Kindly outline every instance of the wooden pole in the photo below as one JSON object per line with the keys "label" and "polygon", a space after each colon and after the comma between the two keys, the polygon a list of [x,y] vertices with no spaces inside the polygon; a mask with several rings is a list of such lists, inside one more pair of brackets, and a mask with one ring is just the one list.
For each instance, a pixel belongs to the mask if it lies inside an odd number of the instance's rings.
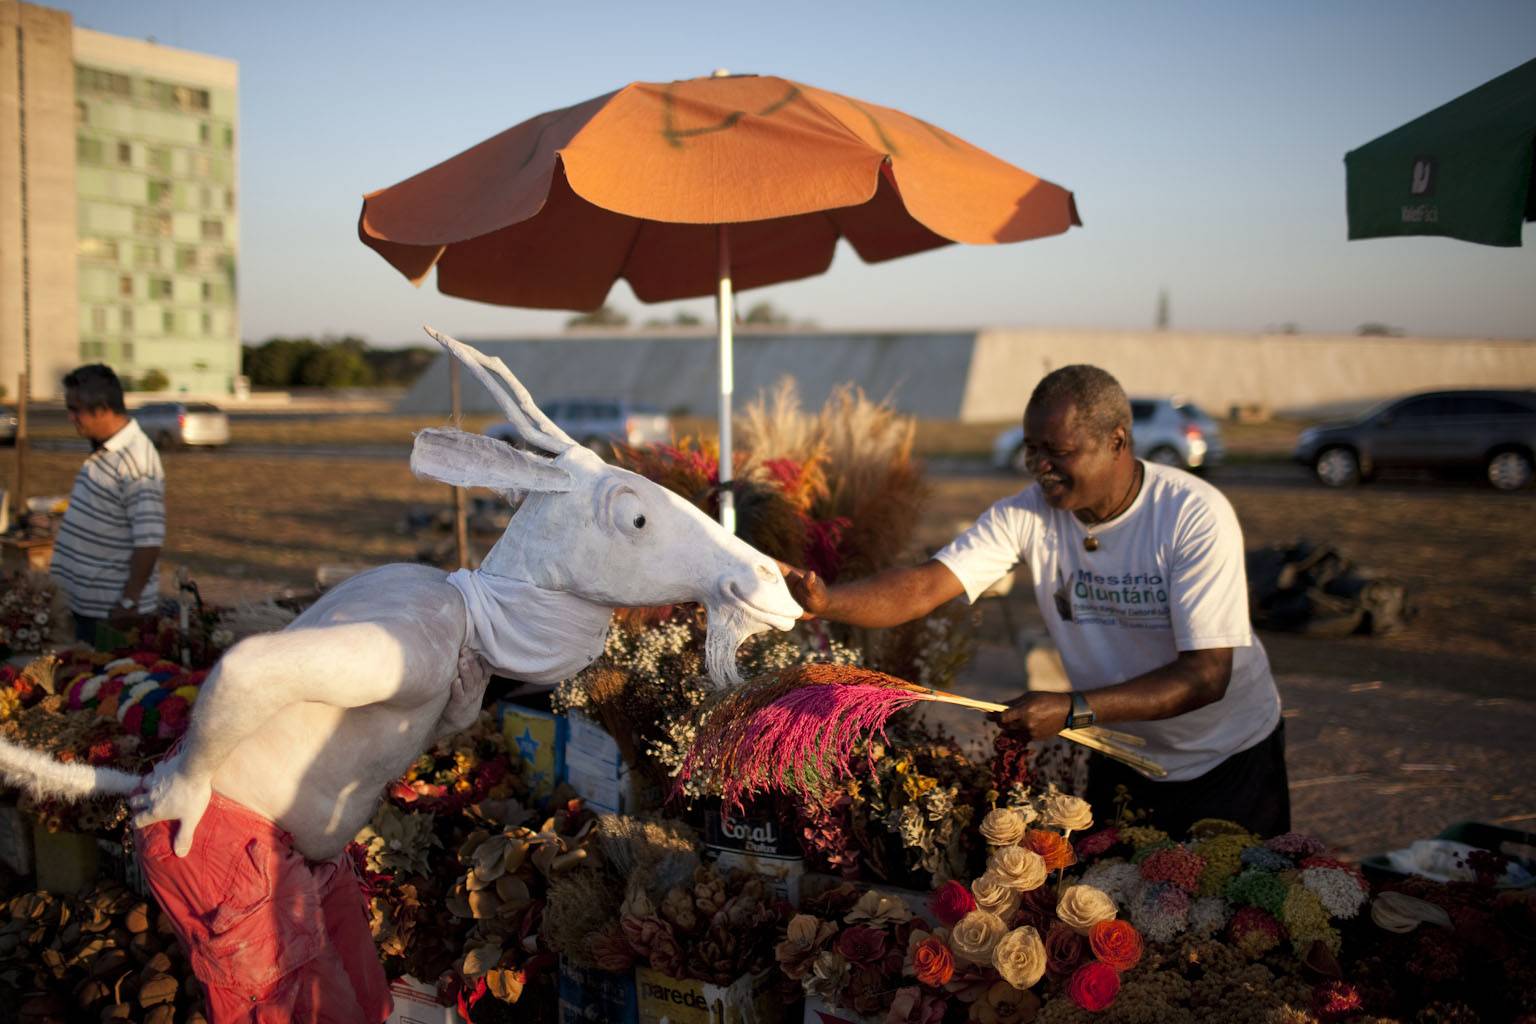
{"label": "wooden pole", "polygon": [[[467,527],[467,516],[465,490],[459,486],[452,487],[454,506],[454,518],[457,558],[459,568],[470,568],[470,557]],[[456,424],[460,421],[461,409],[460,365],[458,359],[450,359],[450,397],[452,421]]]}
{"label": "wooden pole", "polygon": [[28,424],[29,376],[24,372],[19,375],[17,409],[17,432],[15,440],[16,466],[16,491],[11,505],[19,518],[26,513],[26,466],[29,443]]}

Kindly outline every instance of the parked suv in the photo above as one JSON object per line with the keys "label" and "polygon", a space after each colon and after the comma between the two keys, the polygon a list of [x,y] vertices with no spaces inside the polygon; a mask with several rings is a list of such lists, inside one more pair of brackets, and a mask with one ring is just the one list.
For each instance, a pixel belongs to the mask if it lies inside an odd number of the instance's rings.
{"label": "parked suv", "polygon": [[[672,432],[671,420],[657,408],[620,399],[573,398],[541,403],[541,407],[551,420],[574,440],[605,457],[609,455],[614,442],[636,446],[649,443],[658,443],[670,440]],[[518,440],[510,423],[496,423],[486,429],[484,434],[512,443]]]}
{"label": "parked suv", "polygon": [[1511,491],[1528,486],[1536,473],[1536,390],[1462,390],[1422,393],[1384,403],[1353,422],[1327,424],[1305,430],[1298,437],[1293,458],[1312,467],[1318,480],[1329,487],[1344,487],[1372,478],[1380,469],[1481,470],[1496,489]]}
{"label": "parked suv", "polygon": [[[1225,450],[1218,424],[1194,403],[1177,396],[1160,398],[1131,397],[1133,446],[1136,456],[1155,463],[1176,466],[1199,472],[1220,464],[1224,457]],[[1022,426],[1016,426],[998,436],[993,445],[992,462],[998,468],[1025,473]]]}
{"label": "parked suv", "polygon": [[131,411],[132,416],[157,447],[163,449],[181,446],[222,446],[229,442],[229,427],[227,415],[214,404],[198,402],[160,402],[150,403]]}

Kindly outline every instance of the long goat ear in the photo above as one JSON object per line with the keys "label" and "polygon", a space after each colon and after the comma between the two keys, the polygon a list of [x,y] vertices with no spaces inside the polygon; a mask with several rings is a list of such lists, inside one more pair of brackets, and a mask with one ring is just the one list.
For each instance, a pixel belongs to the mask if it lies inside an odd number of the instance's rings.
{"label": "long goat ear", "polygon": [[521,442],[557,455],[575,446],[575,442],[540,410],[526,389],[500,358],[487,357],[474,348],[423,324],[425,331],[482,382],[504,413]]}
{"label": "long goat ear", "polygon": [[428,428],[415,435],[410,464],[414,475],[455,486],[482,487],[504,492],[565,492],[571,490],[573,482],[569,473],[545,457],[514,448],[503,441],[450,428]]}

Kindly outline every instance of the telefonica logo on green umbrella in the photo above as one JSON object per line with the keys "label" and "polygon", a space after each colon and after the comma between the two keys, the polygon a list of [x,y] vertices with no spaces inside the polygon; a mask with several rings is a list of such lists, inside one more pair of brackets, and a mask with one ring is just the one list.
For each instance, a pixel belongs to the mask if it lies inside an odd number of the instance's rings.
{"label": "telefonica logo on green umbrella", "polygon": [[1496,246],[1521,246],[1522,221],[1536,220],[1536,188],[1532,185],[1536,152],[1536,63],[1535,59],[1345,155],[1350,239],[1408,235],[1436,235]]}

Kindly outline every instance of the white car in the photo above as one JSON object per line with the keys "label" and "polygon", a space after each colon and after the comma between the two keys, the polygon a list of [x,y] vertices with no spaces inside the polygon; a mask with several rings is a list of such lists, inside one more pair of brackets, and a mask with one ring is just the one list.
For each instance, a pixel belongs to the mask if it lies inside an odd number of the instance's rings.
{"label": "white car", "polygon": [[[671,439],[672,427],[669,417],[654,407],[613,398],[569,398],[545,402],[542,406],[549,418],[578,443],[589,448],[604,458],[610,457],[614,443],[632,446],[666,442]],[[483,431],[486,435],[512,443],[516,435],[509,423],[494,423]]]}
{"label": "white car", "polygon": [[184,446],[222,446],[228,443],[230,435],[227,415],[216,406],[205,402],[160,402],[147,404],[131,411],[132,416],[155,445],[162,450]]}
{"label": "white car", "polygon": [[[1225,450],[1218,423],[1193,403],[1177,396],[1159,398],[1131,397],[1133,446],[1137,457],[1156,463],[1202,472],[1221,463]],[[992,463],[996,468],[1025,474],[1023,428],[1021,424],[1003,432],[993,442]]]}

